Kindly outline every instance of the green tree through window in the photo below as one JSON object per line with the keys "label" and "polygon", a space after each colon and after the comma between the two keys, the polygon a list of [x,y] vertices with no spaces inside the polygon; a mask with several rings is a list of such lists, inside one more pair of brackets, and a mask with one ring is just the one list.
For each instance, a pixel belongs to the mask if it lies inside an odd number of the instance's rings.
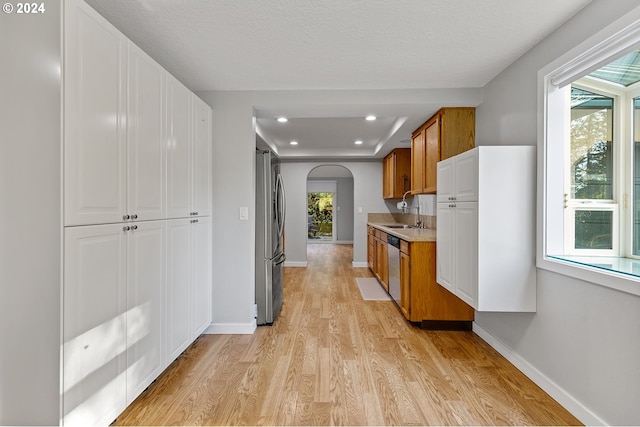
{"label": "green tree through window", "polygon": [[333,216],[333,193],[319,192],[321,193],[308,193],[308,238],[313,239],[332,239],[332,230],[333,226],[332,222]]}

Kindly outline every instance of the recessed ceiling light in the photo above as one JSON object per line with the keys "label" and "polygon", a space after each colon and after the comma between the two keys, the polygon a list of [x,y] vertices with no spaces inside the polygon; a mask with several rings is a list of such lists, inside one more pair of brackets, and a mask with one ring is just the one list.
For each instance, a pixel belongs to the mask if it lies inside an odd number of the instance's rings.
{"label": "recessed ceiling light", "polygon": [[277,121],[281,123],[285,123],[289,120],[285,117],[279,117],[278,116]]}
{"label": "recessed ceiling light", "polygon": [[291,140],[290,145],[298,145],[298,142],[296,141],[292,141]]}
{"label": "recessed ceiling light", "polygon": [[367,121],[372,121],[376,120],[377,117],[373,115],[369,115],[365,117]]}
{"label": "recessed ceiling light", "polygon": [[362,140],[356,140],[355,143],[356,145],[360,145],[364,143],[363,142]]}

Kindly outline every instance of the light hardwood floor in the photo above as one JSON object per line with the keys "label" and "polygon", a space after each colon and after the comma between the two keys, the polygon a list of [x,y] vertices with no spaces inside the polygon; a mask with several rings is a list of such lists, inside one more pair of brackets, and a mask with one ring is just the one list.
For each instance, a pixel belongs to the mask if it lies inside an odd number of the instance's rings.
{"label": "light hardwood floor", "polygon": [[580,425],[576,419],[472,332],[424,331],[405,321],[393,301],[362,301],[354,277],[372,277],[368,269],[351,267],[352,249],[350,245],[312,244],[308,247],[308,268],[285,268],[285,305],[274,325],[259,327],[255,335],[203,335],[188,349],[115,421],[117,425]]}

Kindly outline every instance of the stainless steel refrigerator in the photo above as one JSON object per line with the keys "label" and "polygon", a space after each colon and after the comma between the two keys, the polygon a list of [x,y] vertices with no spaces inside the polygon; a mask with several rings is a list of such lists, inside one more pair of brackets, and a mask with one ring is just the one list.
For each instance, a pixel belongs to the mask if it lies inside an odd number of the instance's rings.
{"label": "stainless steel refrigerator", "polygon": [[280,171],[280,162],[277,156],[271,151],[256,151],[256,233],[255,294],[257,309],[257,325],[272,324],[280,311],[283,304],[283,265],[285,258],[283,241],[285,217],[286,213],[284,188]]}

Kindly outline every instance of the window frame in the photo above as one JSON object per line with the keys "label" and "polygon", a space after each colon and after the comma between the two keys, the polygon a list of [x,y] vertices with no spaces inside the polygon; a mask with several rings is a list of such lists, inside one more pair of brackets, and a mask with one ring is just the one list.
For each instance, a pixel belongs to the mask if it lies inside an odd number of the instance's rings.
{"label": "window frame", "polygon": [[[624,99],[623,95],[611,85],[596,80],[586,76],[576,82],[567,85],[565,90],[569,92],[571,87],[573,87],[607,97],[612,99],[612,133],[613,177],[612,199],[577,199],[569,197],[571,176],[571,164],[565,161],[565,202],[564,243],[564,254],[568,255],[591,256],[607,256],[612,257],[619,256],[621,252],[620,240],[621,230],[621,224],[625,225],[620,217],[619,202],[625,189],[624,176],[623,154],[625,153],[624,134],[622,130],[623,115],[621,105]],[[612,248],[607,250],[587,249],[575,249],[575,225],[571,220],[577,210],[612,211]],[[565,142],[565,155],[570,154],[569,137]]]}
{"label": "window frame", "polygon": [[[568,259],[557,258],[555,254],[564,253],[565,217],[564,209],[565,149],[570,111],[566,89],[568,85],[622,55],[640,46],[640,7],[637,7],[543,68],[538,73],[538,179],[537,248],[536,264],[538,268],[547,270],[632,294],[640,296],[640,277],[620,271],[603,270],[595,265],[579,264]],[[626,185],[626,179],[630,182],[631,164],[630,156],[626,155],[622,158],[630,160],[616,172],[619,185]],[[620,209],[620,221],[625,226],[631,226],[632,216],[625,213],[628,209]],[[620,149],[626,152],[628,144],[619,144]],[[626,138],[621,133],[619,138]]]}

